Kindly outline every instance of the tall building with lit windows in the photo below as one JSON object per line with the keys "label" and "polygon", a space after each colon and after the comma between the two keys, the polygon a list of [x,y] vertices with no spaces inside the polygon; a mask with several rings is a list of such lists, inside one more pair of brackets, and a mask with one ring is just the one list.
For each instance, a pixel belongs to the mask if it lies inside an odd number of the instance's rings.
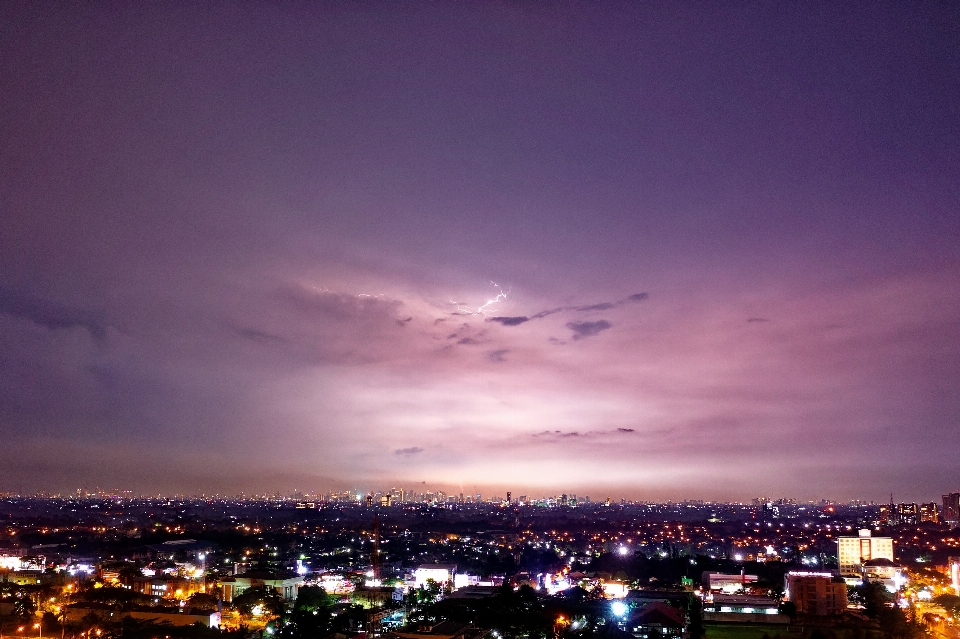
{"label": "tall building with lit windows", "polygon": [[940,510],[937,504],[933,502],[929,503],[925,503],[919,504],[918,510],[920,523],[930,522],[935,523],[940,523]]}
{"label": "tall building with lit windows", "polygon": [[846,576],[857,576],[861,574],[864,562],[873,559],[887,559],[894,562],[893,539],[888,537],[873,537],[870,530],[862,529],[857,537],[839,537],[837,541],[838,545],[838,562],[840,574]]}
{"label": "tall building with lit windows", "polygon": [[943,521],[952,526],[960,525],[960,492],[954,492],[942,496],[943,506],[941,517]]}

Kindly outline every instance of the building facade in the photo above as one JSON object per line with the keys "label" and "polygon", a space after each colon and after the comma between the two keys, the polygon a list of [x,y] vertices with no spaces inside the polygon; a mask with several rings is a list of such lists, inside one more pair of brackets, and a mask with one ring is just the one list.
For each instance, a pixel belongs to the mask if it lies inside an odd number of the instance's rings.
{"label": "building facade", "polygon": [[295,600],[300,587],[304,581],[303,577],[292,573],[274,573],[263,571],[251,571],[238,576],[225,578],[220,581],[223,594],[223,601],[230,602],[237,596],[249,588],[266,586],[275,589],[284,601],[291,602]]}
{"label": "building facade", "polygon": [[888,537],[873,537],[870,530],[862,529],[857,537],[839,537],[837,541],[838,545],[838,565],[840,574],[844,576],[858,576],[862,575],[863,562],[873,559],[887,559],[894,562],[893,539]]}
{"label": "building facade", "polygon": [[943,521],[952,526],[960,525],[960,492],[954,492],[942,496],[943,506],[941,517]]}
{"label": "building facade", "polygon": [[829,573],[791,572],[785,577],[787,599],[795,605],[797,613],[801,614],[823,616],[840,614],[845,611],[847,604],[847,587],[843,580],[835,577]]}

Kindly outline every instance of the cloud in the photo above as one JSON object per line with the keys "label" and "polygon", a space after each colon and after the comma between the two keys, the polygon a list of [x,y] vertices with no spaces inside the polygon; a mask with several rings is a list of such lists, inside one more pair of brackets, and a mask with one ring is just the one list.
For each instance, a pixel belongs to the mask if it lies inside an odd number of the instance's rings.
{"label": "cloud", "polygon": [[457,344],[466,345],[473,345],[479,343],[474,339],[469,337],[465,337],[457,341]]}
{"label": "cloud", "polygon": [[492,351],[487,354],[488,360],[495,362],[504,362],[505,360],[504,356],[509,353],[509,349],[502,349],[498,350]]}
{"label": "cloud", "polygon": [[537,433],[532,434],[532,437],[548,437],[555,438],[562,437],[560,438],[587,436],[582,434],[577,431],[573,431],[565,432],[558,430],[553,431],[544,431]]}
{"label": "cloud", "polygon": [[770,320],[766,318],[758,317],[752,317],[747,319],[748,324],[749,323],[760,323],[769,322]]}
{"label": "cloud", "polygon": [[610,310],[628,304],[635,303],[648,299],[648,293],[636,293],[623,299],[612,302],[605,302],[582,306],[572,309],[579,312],[586,312]]}
{"label": "cloud", "polygon": [[612,435],[627,434],[636,433],[635,429],[622,427],[610,430],[593,430],[584,432],[578,431],[545,430],[529,435],[534,438],[543,438],[556,441],[561,439],[574,438],[591,439],[600,437],[601,438]]}
{"label": "cloud", "polygon": [[597,335],[601,332],[608,329],[612,326],[607,320],[599,320],[598,321],[568,322],[565,326],[574,332],[573,339],[578,340]]}
{"label": "cloud", "polygon": [[611,310],[625,305],[639,302],[648,298],[648,293],[636,293],[620,300],[598,303],[580,306],[565,306],[557,307],[541,311],[531,316],[493,317],[486,320],[496,322],[506,326],[516,326],[532,320],[538,320],[563,311],[582,312],[594,312]]}
{"label": "cloud", "polygon": [[499,323],[505,326],[515,326],[530,321],[530,318],[523,316],[517,316],[515,317],[492,317],[487,319],[486,321],[491,321]]}
{"label": "cloud", "polygon": [[532,316],[531,319],[540,319],[559,312],[563,311],[567,307],[559,307],[543,311],[542,311]]}
{"label": "cloud", "polygon": [[618,304],[611,302],[605,302],[586,306],[578,307],[575,310],[580,312],[608,310],[613,308]]}
{"label": "cloud", "polygon": [[52,330],[65,329],[79,327],[86,329],[93,338],[98,341],[103,340],[106,335],[106,326],[99,314],[82,309],[62,305],[7,289],[0,288],[0,313],[23,318],[29,320],[38,325]]}
{"label": "cloud", "polygon": [[424,452],[424,448],[414,446],[395,450],[394,453],[396,455],[415,455]]}

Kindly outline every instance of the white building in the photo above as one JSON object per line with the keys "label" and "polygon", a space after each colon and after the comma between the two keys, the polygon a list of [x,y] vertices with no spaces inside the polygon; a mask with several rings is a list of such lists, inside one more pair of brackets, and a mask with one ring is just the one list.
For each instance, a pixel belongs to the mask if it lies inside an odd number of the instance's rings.
{"label": "white building", "polygon": [[419,566],[414,572],[414,579],[416,587],[426,586],[428,580],[432,580],[442,586],[448,583],[452,584],[456,573],[456,564],[427,564]]}
{"label": "white building", "polygon": [[869,560],[880,559],[894,560],[893,539],[888,537],[873,537],[869,529],[861,529],[857,537],[839,537],[837,541],[838,545],[838,562],[840,574],[844,576],[861,576],[864,562]]}

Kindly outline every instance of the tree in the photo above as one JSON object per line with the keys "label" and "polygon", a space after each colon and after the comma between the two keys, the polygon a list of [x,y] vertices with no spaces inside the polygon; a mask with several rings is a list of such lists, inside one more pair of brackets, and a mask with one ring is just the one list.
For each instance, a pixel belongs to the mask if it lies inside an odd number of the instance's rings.
{"label": "tree", "polygon": [[335,599],[328,595],[322,587],[318,586],[303,586],[299,589],[297,598],[294,605],[294,610],[301,610],[310,612],[331,607],[335,603]]}
{"label": "tree", "polygon": [[216,596],[206,593],[199,592],[191,594],[187,601],[187,605],[194,608],[198,608],[206,610],[212,610],[217,608],[218,604],[218,599]]}
{"label": "tree", "polygon": [[36,607],[32,598],[21,593],[18,593],[13,603],[13,616],[22,619],[32,617],[35,615]]}
{"label": "tree", "polygon": [[233,605],[242,613],[247,615],[268,613],[274,616],[282,614],[284,610],[284,603],[276,589],[268,586],[258,586],[249,588],[239,595],[233,598]]}
{"label": "tree", "polygon": [[950,611],[955,615],[960,615],[960,595],[942,594],[937,596],[933,600],[935,603]]}

